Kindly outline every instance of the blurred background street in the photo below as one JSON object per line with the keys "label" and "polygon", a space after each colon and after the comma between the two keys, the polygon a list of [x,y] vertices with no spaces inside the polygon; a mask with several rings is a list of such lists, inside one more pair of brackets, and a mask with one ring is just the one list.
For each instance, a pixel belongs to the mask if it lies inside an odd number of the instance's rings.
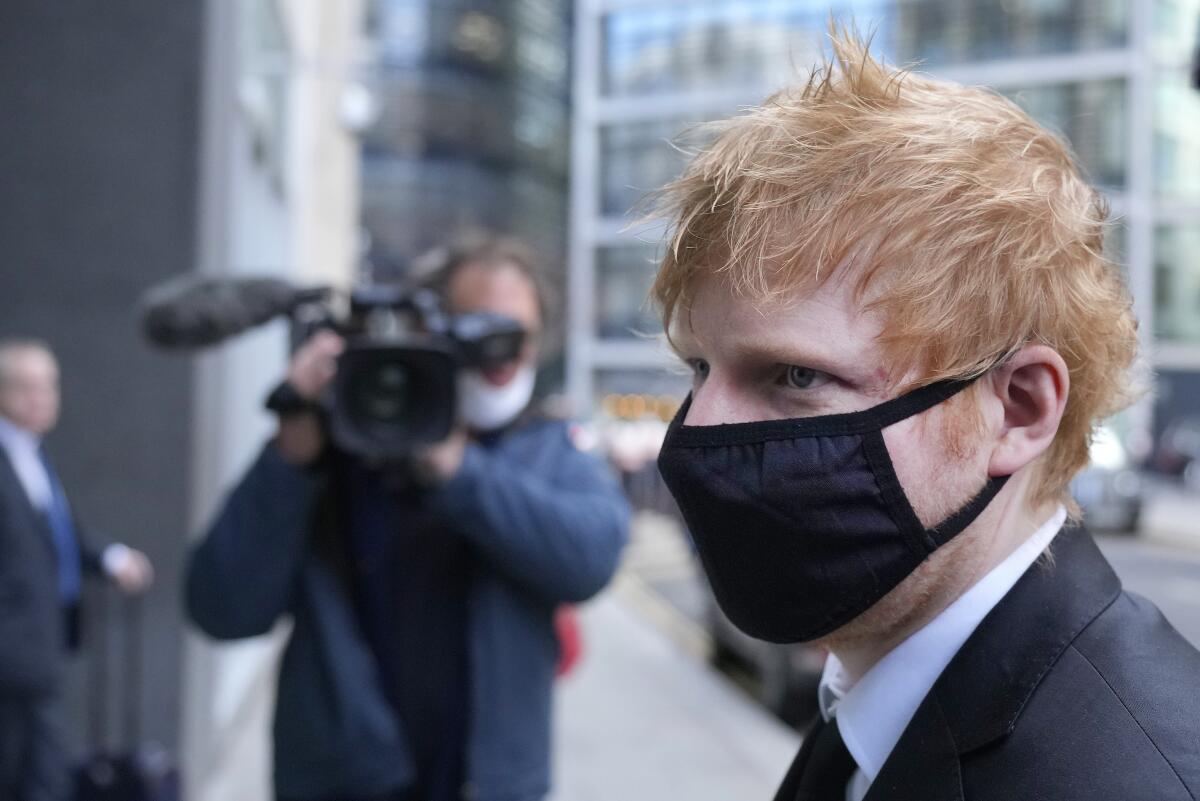
{"label": "blurred background street", "polygon": [[[153,349],[141,339],[138,302],[147,287],[190,272],[222,277],[273,276],[307,286],[402,279],[419,256],[465,228],[513,234],[532,244],[551,268],[545,355],[537,396],[580,422],[580,441],[614,466],[639,514],[616,582],[582,612],[584,661],[558,685],[555,801],[768,798],[796,748],[795,724],[812,712],[819,651],[765,646],[739,635],[717,612],[653,462],[664,432],[688,385],[661,344],[659,319],[647,300],[664,230],[635,211],[639,201],[679,173],[695,125],[761,101],[816,61],[829,15],[874,33],[874,47],[891,61],[1004,93],[1068,139],[1114,212],[1107,247],[1128,278],[1141,328],[1146,394],[1102,429],[1075,493],[1127,587],[1154,600],[1189,640],[1200,646],[1200,97],[1197,60],[1200,0],[172,0],[90,4],[13,0],[0,7],[0,171],[5,189],[0,217],[0,335],[37,336],[51,344],[62,362],[65,408],[51,443],[79,514],[151,556],[159,576],[147,606],[140,730],[181,764],[188,801],[267,801],[268,730],[275,669],[288,628],[235,645],[218,645],[191,632],[180,609],[181,569],[187,548],[274,427],[261,403],[286,369],[290,330],[282,319],[192,360]],[[74,663],[71,708],[76,749],[87,746],[89,662]]]}

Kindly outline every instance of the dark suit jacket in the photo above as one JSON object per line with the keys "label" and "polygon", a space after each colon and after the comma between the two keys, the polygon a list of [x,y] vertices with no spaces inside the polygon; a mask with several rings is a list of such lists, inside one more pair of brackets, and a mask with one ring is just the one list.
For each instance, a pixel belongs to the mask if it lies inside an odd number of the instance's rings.
{"label": "dark suit jacket", "polygon": [[[25,698],[54,694],[60,683],[65,645],[75,641],[75,632],[68,631],[78,619],[78,609],[63,610],[58,593],[57,553],[46,518],[30,501],[4,449],[0,447],[0,699],[16,697]],[[99,566],[99,553],[85,544],[83,536],[79,544],[85,570],[95,571]]]}
{"label": "dark suit jacket", "polygon": [[[1120,582],[1086,530],[1067,527],[1054,539],[1052,565],[1035,564],[986,618],[947,667],[917,711],[866,796],[866,801],[1194,801],[1200,797],[1200,656],[1148,601],[1122,591]],[[803,746],[776,796],[776,801],[818,800],[798,793],[809,750]]]}

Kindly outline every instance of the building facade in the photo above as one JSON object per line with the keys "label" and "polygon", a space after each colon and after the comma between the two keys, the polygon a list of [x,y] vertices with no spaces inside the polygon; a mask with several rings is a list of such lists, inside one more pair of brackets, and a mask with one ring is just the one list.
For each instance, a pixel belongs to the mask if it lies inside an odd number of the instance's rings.
{"label": "building facade", "polygon": [[[267,728],[277,638],[228,647],[189,635],[179,598],[189,535],[202,529],[226,491],[270,433],[274,421],[261,402],[286,367],[288,327],[279,322],[196,357],[153,350],[140,336],[139,297],[150,287],[198,270],[214,277],[269,274],[303,283],[348,283],[358,252],[358,140],[351,110],[362,25],[360,3],[283,0],[218,0],[152,3],[122,0],[104,7],[23,2],[0,5],[0,29],[10,36],[0,54],[0,100],[8,120],[0,129],[6,190],[0,220],[6,263],[0,270],[0,336],[37,336],[52,345],[62,365],[64,406],[61,423],[49,441],[76,512],[95,532],[146,551],[156,567],[156,584],[143,604],[141,670],[133,670],[115,602],[91,607],[83,654],[71,663],[68,727],[73,751],[131,746],[119,708],[132,701],[143,741],[158,743],[182,769],[188,799],[269,799]],[[112,638],[107,685],[98,687],[98,634],[106,628]],[[142,677],[130,700],[125,676]],[[96,712],[107,704],[107,727]]]}
{"label": "building facade", "polygon": [[[467,231],[488,231],[518,236],[537,250],[556,295],[564,286],[567,220],[567,177],[569,164],[571,3],[567,0],[371,0],[366,19],[371,50],[369,83],[377,108],[376,120],[364,131],[362,221],[371,239],[378,279],[403,270],[411,260]],[[548,321],[550,355],[561,351],[561,320]]]}
{"label": "building facade", "polygon": [[[0,167],[5,189],[0,204],[0,239],[4,244],[0,281],[0,336],[38,337],[54,348],[62,369],[63,408],[60,423],[47,442],[75,511],[97,538],[123,541],[146,552],[157,568],[157,584],[143,607],[143,679],[135,693],[144,736],[173,750],[178,745],[182,626],[177,583],[190,501],[189,445],[196,385],[187,362],[151,350],[140,338],[136,300],[145,287],[190,271],[195,266],[198,111],[201,88],[202,13],[194,2],[116,0],[99,13],[87,5],[25,2],[0,4],[0,104],[6,121],[0,126]],[[116,724],[128,661],[109,671],[107,686],[97,669],[98,638],[118,608],[110,597],[103,612],[96,587],[89,587],[84,650],[72,663],[68,692],[70,745],[76,749],[119,741],[115,724],[98,733],[97,697],[110,702],[108,723]],[[113,625],[113,666],[126,653]]]}
{"label": "building facade", "polygon": [[[570,6],[565,0],[360,0],[332,3],[303,0],[208,0],[200,267],[217,275],[269,274],[311,284],[398,279],[411,259],[460,231],[482,229],[519,235],[560,266],[565,252]],[[254,801],[270,797],[270,725],[277,660],[288,632],[283,624],[271,636],[222,645],[194,635],[187,640],[184,746],[188,798],[194,801]],[[272,421],[260,404],[285,367],[287,332],[281,323],[248,335],[201,359],[197,369],[199,399],[194,435],[197,467],[193,482],[192,529],[202,530],[228,489],[270,433]]]}
{"label": "building facade", "polygon": [[1144,336],[1143,351],[1158,377],[1157,409],[1143,401],[1122,423],[1145,433],[1170,419],[1200,411],[1200,305],[1200,146],[1200,93],[1189,86],[1188,75],[1200,11],[1198,0],[867,0],[831,3],[787,0],[577,0],[571,260],[569,389],[578,407],[591,410],[601,399],[624,393],[683,393],[686,382],[663,369],[670,357],[652,337],[661,327],[645,300],[662,231],[652,223],[627,225],[636,200],[678,174],[684,158],[670,141],[696,122],[728,115],[769,95],[815,61],[830,14],[873,32],[874,49],[893,63],[920,62],[920,69],[965,83],[992,86],[1068,137],[1092,181],[1106,191],[1116,220],[1108,246],[1126,271]]}
{"label": "building facade", "polygon": [[[358,182],[359,124],[361,120],[362,4],[353,0],[317,4],[308,0],[208,0],[204,5],[198,197],[195,269],[212,277],[271,276],[302,284],[349,285],[359,258]],[[232,643],[215,643],[190,629],[184,644],[181,749],[185,795],[191,801],[258,801],[272,797],[270,735],[276,665],[287,632],[284,623],[270,636]],[[274,429],[274,416],[263,408],[263,400],[286,371],[289,341],[287,323],[277,321],[208,351],[192,361],[192,399],[189,440],[179,462],[189,466],[188,510],[176,530],[199,535],[215,514],[226,493],[252,460]],[[180,589],[174,586],[170,608],[179,609]]]}

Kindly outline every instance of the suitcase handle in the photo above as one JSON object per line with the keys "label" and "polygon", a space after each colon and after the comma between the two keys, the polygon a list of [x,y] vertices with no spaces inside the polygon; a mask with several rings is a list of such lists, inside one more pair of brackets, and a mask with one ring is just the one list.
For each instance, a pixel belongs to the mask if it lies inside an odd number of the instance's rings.
{"label": "suitcase handle", "polygon": [[[124,663],[123,677],[120,682],[121,726],[119,741],[126,749],[136,749],[141,739],[141,686],[143,671],[143,603],[140,596],[125,596],[119,593],[118,602],[120,613],[118,627],[121,631],[125,654],[119,661]],[[109,732],[109,716],[112,685],[110,675],[113,653],[111,644],[113,627],[109,594],[117,592],[106,584],[95,592],[94,608],[97,624],[89,628],[97,634],[89,661],[89,736],[92,748],[105,750]]]}

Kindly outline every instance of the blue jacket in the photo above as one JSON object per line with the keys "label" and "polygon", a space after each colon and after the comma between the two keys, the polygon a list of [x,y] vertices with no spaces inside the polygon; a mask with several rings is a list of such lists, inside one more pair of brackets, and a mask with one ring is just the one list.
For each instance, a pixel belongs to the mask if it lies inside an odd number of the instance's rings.
{"label": "blue jacket", "polygon": [[[552,617],[558,603],[583,601],[599,591],[614,573],[627,530],[629,508],[605,465],[573,448],[563,423],[542,421],[515,428],[488,447],[470,443],[459,473],[430,499],[450,524],[469,540],[479,557],[469,598],[470,718],[466,758],[467,797],[481,801],[528,801],[543,797],[549,790],[551,699],[558,648]],[[231,494],[204,540],[193,552],[186,581],[186,602],[191,619],[211,637],[233,639],[265,634],[281,616],[290,615],[295,623],[280,671],[274,727],[276,793],[293,798],[380,794],[404,786],[412,779],[413,767],[405,735],[385,699],[378,672],[353,611],[349,588],[319,546],[325,477],[287,464],[270,444]]]}

